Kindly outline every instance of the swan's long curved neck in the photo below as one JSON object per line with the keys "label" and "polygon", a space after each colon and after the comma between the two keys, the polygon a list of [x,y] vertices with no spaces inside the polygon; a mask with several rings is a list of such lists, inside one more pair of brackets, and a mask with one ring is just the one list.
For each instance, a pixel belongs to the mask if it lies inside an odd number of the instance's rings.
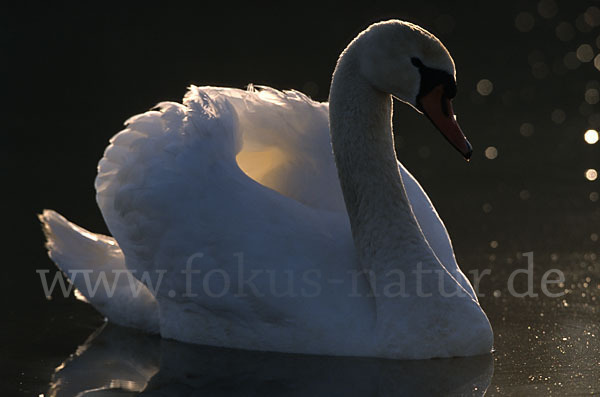
{"label": "swan's long curved neck", "polygon": [[[392,99],[390,95],[377,90],[361,76],[357,60],[347,50],[340,60],[335,70],[330,93],[330,125],[332,144],[337,168],[355,243],[361,266],[370,273],[371,285],[375,292],[380,291],[391,270],[411,271],[418,261],[433,261],[434,256],[415,219],[403,185],[397,162],[392,131]],[[414,263],[398,263],[407,260]]]}

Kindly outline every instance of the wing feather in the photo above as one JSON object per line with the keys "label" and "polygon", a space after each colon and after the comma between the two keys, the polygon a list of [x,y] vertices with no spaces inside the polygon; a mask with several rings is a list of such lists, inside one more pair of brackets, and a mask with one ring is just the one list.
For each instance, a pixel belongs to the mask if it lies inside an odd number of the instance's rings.
{"label": "wing feather", "polygon": [[[136,278],[146,271],[155,286],[161,278],[160,272],[165,272],[160,290],[155,292],[159,302],[171,292],[187,291],[186,278],[181,275],[192,259],[200,271],[222,270],[233,279],[239,278],[241,252],[247,271],[285,269],[292,272],[319,269],[321,277],[334,279],[357,267],[351,234],[331,149],[328,128],[328,105],[315,102],[297,91],[279,91],[266,87],[243,90],[192,86],[181,103],[161,102],[155,109],[129,119],[124,130],[114,136],[99,164],[96,182],[97,201],[109,228],[123,250],[128,268],[136,271]],[[290,300],[239,299],[230,294],[217,299],[201,296],[191,301],[211,311],[219,311],[219,321],[230,318],[253,324],[266,324],[314,318],[316,312],[331,313],[333,309],[299,305],[290,311]],[[425,204],[413,206],[427,238],[443,226],[424,192],[405,169],[399,166],[404,177],[410,177],[407,189],[411,200],[426,200]],[[337,306],[343,318],[346,295],[330,285],[319,301]],[[449,240],[431,245],[445,251],[443,258],[453,258]],[[257,284],[258,289],[270,288],[265,280]],[[203,329],[189,330],[191,339]],[[186,305],[180,302],[173,310],[185,309]],[[455,262],[446,265],[452,270],[458,268]],[[206,285],[195,283],[194,288],[205,289]],[[209,288],[222,286],[216,280]],[[220,330],[225,326],[220,322],[216,327]],[[177,326],[177,321],[171,321],[170,327]],[[261,321],[252,321],[253,316],[259,317]],[[181,330],[169,331],[179,335]]]}

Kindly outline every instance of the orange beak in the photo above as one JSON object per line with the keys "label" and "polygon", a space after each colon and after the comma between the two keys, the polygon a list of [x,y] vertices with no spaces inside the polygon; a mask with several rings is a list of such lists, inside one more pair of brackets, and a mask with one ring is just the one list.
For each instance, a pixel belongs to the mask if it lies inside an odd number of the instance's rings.
{"label": "orange beak", "polygon": [[471,156],[472,152],[472,147],[462,131],[456,120],[453,110],[451,100],[444,95],[444,87],[439,85],[426,95],[420,99],[420,104],[425,114],[432,122],[435,126],[444,136],[468,161]]}

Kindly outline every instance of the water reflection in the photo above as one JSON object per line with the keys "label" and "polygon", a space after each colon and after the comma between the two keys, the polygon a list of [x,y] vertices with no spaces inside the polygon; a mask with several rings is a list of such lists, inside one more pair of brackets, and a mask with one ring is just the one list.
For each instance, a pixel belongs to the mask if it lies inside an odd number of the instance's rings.
{"label": "water reflection", "polygon": [[108,324],[94,333],[76,352],[55,371],[48,395],[53,397],[94,395],[101,393],[129,394],[186,396],[201,392],[211,395],[346,395],[376,396],[399,395],[483,395],[490,384],[493,372],[493,359],[491,355],[466,358],[406,361],[311,356],[247,351],[190,345],[142,334],[137,331]]}

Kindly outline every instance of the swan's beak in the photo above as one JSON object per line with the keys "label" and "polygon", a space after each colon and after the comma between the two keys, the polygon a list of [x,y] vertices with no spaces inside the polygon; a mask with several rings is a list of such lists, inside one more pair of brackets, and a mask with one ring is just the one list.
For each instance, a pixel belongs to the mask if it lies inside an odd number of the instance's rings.
{"label": "swan's beak", "polygon": [[456,120],[453,110],[451,100],[444,95],[444,87],[439,85],[426,95],[420,99],[420,104],[424,113],[432,122],[435,126],[454,147],[469,161],[472,154],[472,147],[462,131]]}

